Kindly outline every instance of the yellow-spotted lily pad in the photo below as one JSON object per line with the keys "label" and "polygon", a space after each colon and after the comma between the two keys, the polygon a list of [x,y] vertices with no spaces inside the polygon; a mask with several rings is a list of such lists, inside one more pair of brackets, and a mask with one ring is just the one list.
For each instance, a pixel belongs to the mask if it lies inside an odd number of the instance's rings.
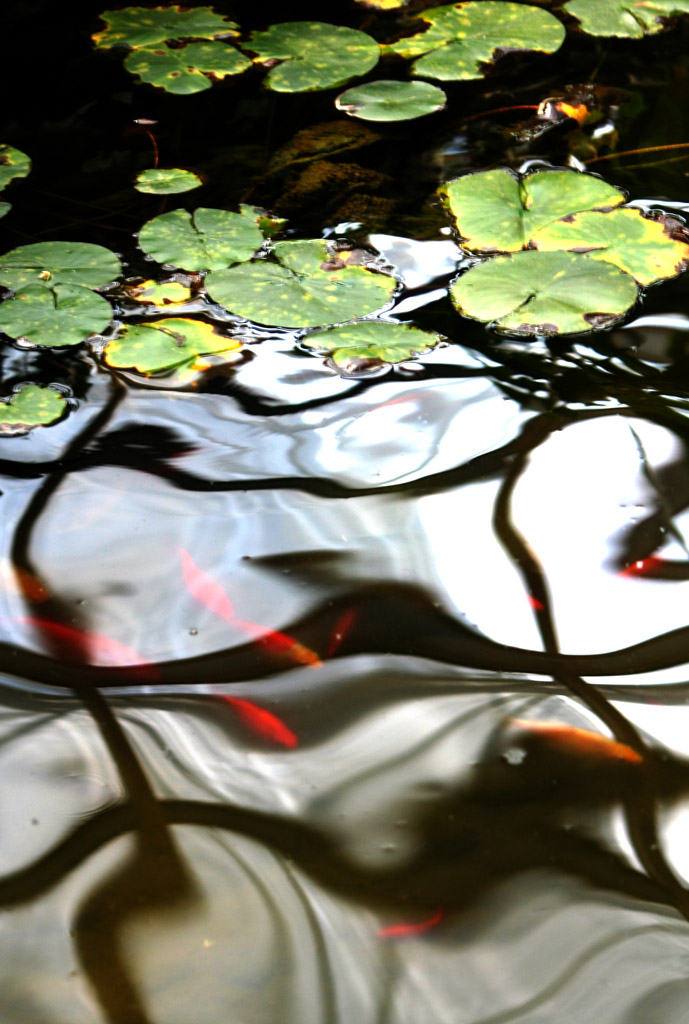
{"label": "yellow-spotted lily pad", "polygon": [[377,64],[380,56],[380,47],[372,37],[363,32],[345,27],[317,22],[295,21],[274,25],[264,32],[254,32],[245,47],[256,54],[254,62],[274,64],[265,81],[267,87],[278,92],[295,92],[321,90],[342,86],[354,77],[364,75]]}
{"label": "yellow-spotted lily pad", "polygon": [[504,51],[528,50],[552,53],[559,48],[565,37],[565,27],[549,12],[529,5],[495,0],[470,0],[466,2],[434,7],[419,13],[418,18],[427,24],[424,30],[383,47],[383,52],[418,58],[412,66],[412,74],[442,80],[465,80],[482,78],[487,66],[495,62]]}
{"label": "yellow-spotted lily pad", "polygon": [[689,13],[689,0],[572,0],[564,5],[564,10],[580,21],[580,28],[588,34],[606,37],[626,37],[639,38],[645,35],[658,33],[664,29],[668,19],[680,15]]}
{"label": "yellow-spotted lily pad", "polygon": [[191,298],[191,289],[179,282],[171,281],[157,282],[153,280],[146,280],[137,285],[130,285],[125,288],[128,297],[134,301],[144,304],[162,307],[188,302]]}
{"label": "yellow-spotted lily pad", "polygon": [[18,386],[10,397],[0,399],[0,436],[11,436],[27,433],[36,427],[49,425],[62,418],[69,406],[64,395],[54,387],[40,385],[33,383],[25,383]]}
{"label": "yellow-spotted lily pad", "polygon": [[133,50],[124,61],[125,68],[143,82],[178,95],[191,94],[211,88],[213,81],[241,73],[253,65],[251,61],[231,46],[219,41],[189,43],[181,48],[170,48],[162,44],[158,46]]}
{"label": "yellow-spotted lily pad", "polygon": [[190,271],[217,269],[250,259],[264,241],[261,225],[270,231],[272,222],[248,205],[242,205],[239,213],[220,209],[199,208],[190,213],[184,210],[175,210],[156,217],[144,224],[139,233],[139,244],[142,250],[160,263],[169,264]]}
{"label": "yellow-spotted lily pad", "polygon": [[193,172],[179,168],[152,168],[141,172],[137,175],[134,186],[139,192],[161,195],[182,193],[200,187],[203,183],[202,179]]}
{"label": "yellow-spotted lily pad", "polygon": [[397,322],[378,320],[363,320],[359,322],[309,334],[301,342],[302,347],[327,355],[331,364],[337,370],[348,375],[355,371],[387,364],[399,363],[434,348],[441,339],[437,334]]}
{"label": "yellow-spotted lily pad", "polygon": [[209,7],[186,8],[174,5],[165,7],[150,8],[130,7],[119,10],[101,12],[100,17],[106,24],[106,28],[91,36],[96,47],[107,48],[121,45],[136,49],[169,40],[188,39],[213,39],[224,36],[236,36],[238,27],[235,23],[225,20],[224,16],[215,12]]}
{"label": "yellow-spotted lily pad", "polygon": [[17,289],[14,296],[0,303],[0,330],[12,338],[24,339],[37,346],[47,347],[70,346],[80,343],[92,334],[103,333],[112,318],[112,310],[108,300],[87,288],[66,284],[56,284],[50,288],[37,284]]}
{"label": "yellow-spotted lily pad", "polygon": [[4,190],[10,183],[14,179],[26,177],[31,172],[31,160],[26,154],[19,150],[6,144],[0,144],[0,191]]}
{"label": "yellow-spotted lily pad", "polygon": [[104,357],[107,364],[113,368],[133,369],[144,375],[158,374],[183,369],[195,370],[203,368],[201,357],[205,355],[237,351],[242,346],[239,341],[218,333],[212,325],[198,320],[172,317],[143,324],[125,325],[114,339],[109,342],[104,351]]}
{"label": "yellow-spotted lily pad", "polygon": [[364,120],[377,121],[397,121],[414,119],[443,109],[446,103],[446,96],[443,90],[426,82],[405,82],[390,80],[380,80],[351,88],[338,96],[335,102],[337,108],[347,114]]}
{"label": "yellow-spotted lily pad", "polygon": [[527,250],[510,256],[493,258],[473,266],[453,283],[450,290],[452,301],[462,315],[484,322],[490,322],[499,331],[519,336],[552,335],[588,332],[610,326],[621,319],[635,303],[638,292],[633,278],[610,263],[601,263],[587,256],[568,252],[542,252]]}
{"label": "yellow-spotted lily pad", "polygon": [[211,297],[231,312],[261,324],[298,328],[341,323],[377,311],[387,305],[396,288],[395,279],[369,268],[362,250],[333,251],[323,240],[281,241],[274,246],[273,259],[261,259],[209,273],[204,282]]}
{"label": "yellow-spotted lily pad", "polygon": [[57,284],[79,285],[89,288],[99,288],[116,279],[121,274],[121,265],[117,255],[102,246],[89,243],[65,242],[56,241],[32,244],[20,247],[0,256],[0,286],[14,290],[35,284],[50,288]]}

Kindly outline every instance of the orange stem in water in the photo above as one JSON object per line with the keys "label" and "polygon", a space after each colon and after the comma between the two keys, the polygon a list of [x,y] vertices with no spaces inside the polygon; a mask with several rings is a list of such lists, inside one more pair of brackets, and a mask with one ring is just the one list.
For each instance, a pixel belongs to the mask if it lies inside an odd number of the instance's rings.
{"label": "orange stem in water", "polygon": [[633,155],[670,150],[689,147],[689,142],[673,144],[623,151],[612,153],[597,157],[585,162],[587,166],[594,163],[615,158]]}

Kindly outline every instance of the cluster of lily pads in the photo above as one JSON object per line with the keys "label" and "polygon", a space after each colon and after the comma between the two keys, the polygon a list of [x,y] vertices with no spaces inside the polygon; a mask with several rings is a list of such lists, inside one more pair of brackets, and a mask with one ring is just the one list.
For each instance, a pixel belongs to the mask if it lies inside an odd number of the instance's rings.
{"label": "cluster of lily pads", "polygon": [[[211,88],[213,82],[244,73],[251,67],[269,68],[263,84],[269,89],[290,93],[336,88],[373,70],[382,57],[413,59],[410,72],[413,77],[455,82],[480,78],[507,51],[557,52],[565,38],[565,27],[555,14],[535,6],[503,0],[470,0],[431,8],[414,15],[418,30],[392,42],[380,44],[368,33],[342,26],[310,21],[283,22],[250,34],[240,42],[240,27],[209,7],[124,8],[100,14],[107,27],[92,37],[98,49],[128,48],[124,67],[143,82],[176,94],[188,94]],[[570,0],[561,8],[575,19],[580,30],[593,35],[637,37],[660,32],[668,18],[689,13],[689,0]],[[377,80],[349,89],[335,100],[338,108],[351,116],[376,121],[412,119],[442,109],[447,99],[442,89],[424,81]],[[400,0],[358,0],[380,11],[396,11],[404,5]]]}

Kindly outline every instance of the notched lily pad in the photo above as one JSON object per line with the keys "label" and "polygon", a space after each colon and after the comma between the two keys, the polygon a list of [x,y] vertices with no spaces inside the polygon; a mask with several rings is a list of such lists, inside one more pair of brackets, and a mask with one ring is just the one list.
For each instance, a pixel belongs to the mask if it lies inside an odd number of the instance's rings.
{"label": "notched lily pad", "polygon": [[22,246],[0,256],[0,286],[14,290],[35,284],[50,287],[59,284],[79,285],[89,288],[99,288],[116,279],[121,274],[121,265],[117,256],[109,250],[97,244],[55,241]]}
{"label": "notched lily pad", "polygon": [[58,347],[75,345],[86,339],[90,335],[104,332],[112,318],[112,310],[108,300],[87,288],[66,284],[57,284],[51,287],[36,284],[17,290],[15,295],[0,304],[0,330],[12,338],[25,339],[39,347]]}
{"label": "notched lily pad", "polygon": [[519,336],[582,333],[609,326],[620,320],[635,302],[638,294],[636,284],[630,276],[611,264],[598,262],[586,256],[565,252],[541,252],[529,250],[511,256],[494,258],[474,266],[454,281],[449,291],[453,302],[461,314],[483,322],[492,322],[497,330]]}
{"label": "notched lily pad", "polygon": [[244,72],[252,65],[252,61],[224,42],[192,42],[182,48],[171,49],[162,44],[155,48],[142,48],[134,50],[124,61],[125,68],[146,83],[178,95],[191,94],[211,88],[213,81]]}
{"label": "notched lily pad", "polygon": [[552,222],[585,210],[618,206],[626,201],[624,193],[596,176],[575,171],[539,171],[522,177],[504,167],[493,170],[468,174],[440,185],[439,192],[455,221],[463,246],[473,252],[514,252],[527,246],[534,234]]}
{"label": "notched lily pad", "polygon": [[97,47],[106,48],[123,45],[136,49],[164,41],[193,38],[202,39],[212,39],[222,36],[236,36],[238,25],[229,21],[209,7],[186,8],[174,5],[165,7],[151,8],[130,7],[119,10],[101,12],[99,16],[106,24],[106,28],[93,35],[92,39]]}
{"label": "notched lily pad", "polygon": [[110,341],[104,351],[105,361],[110,367],[132,369],[146,375],[157,374],[185,368],[192,370],[202,370],[204,366],[200,357],[204,355],[237,351],[241,348],[241,343],[234,339],[218,334],[213,326],[202,321],[180,318],[167,318],[143,324],[126,325],[122,327],[117,337]]}
{"label": "notched lily pad", "polygon": [[0,144],[0,192],[14,179],[26,177],[31,172],[31,160],[25,153],[6,144]]}
{"label": "notched lily pad", "polygon": [[222,270],[214,270],[205,278],[205,285],[211,297],[231,312],[261,324],[298,328],[341,323],[376,311],[387,305],[397,286],[394,279],[373,269],[369,264],[370,257],[362,249],[338,250],[321,240],[277,242],[273,251],[274,260],[261,259]]}
{"label": "notched lily pad", "polygon": [[565,27],[550,13],[536,7],[499,0],[469,0],[469,2],[445,5],[424,10],[417,16],[429,26],[423,31],[383,47],[383,52],[418,58],[412,66],[412,74],[443,80],[465,80],[481,78],[485,72],[485,66],[495,62],[505,51],[530,50],[552,53],[559,48],[565,37]]}
{"label": "notched lily pad", "polygon": [[51,386],[43,386],[33,383],[25,383],[18,386],[10,397],[0,399],[0,436],[14,436],[24,434],[37,427],[51,424],[62,418],[68,408],[68,403],[63,393]]}
{"label": "notched lily pad", "polygon": [[564,10],[579,20],[581,30],[592,35],[607,37],[611,36],[638,38],[648,34],[655,34],[666,28],[666,21],[673,17],[689,13],[689,0],[572,0],[564,5]]}
{"label": "notched lily pad", "polygon": [[446,96],[442,89],[425,82],[404,82],[389,80],[381,80],[354,87],[337,96],[335,107],[347,114],[364,120],[379,121],[394,121],[414,119],[443,109],[446,103]]}
{"label": "notched lily pad", "polygon": [[162,307],[188,302],[192,296],[191,289],[179,282],[173,281],[165,281],[161,283],[151,280],[146,280],[137,285],[130,285],[125,288],[127,296],[134,301],[144,304]]}
{"label": "notched lily pad", "polygon": [[380,320],[365,320],[359,322],[312,333],[300,341],[302,347],[328,355],[331,365],[346,376],[357,375],[385,364],[399,363],[434,348],[441,340],[439,335],[419,329],[410,325]]}
{"label": "notched lily pad", "polygon": [[160,195],[181,193],[200,187],[203,183],[202,179],[193,172],[179,168],[152,168],[139,173],[135,180],[134,188],[141,192]]}
{"label": "notched lily pad", "polygon": [[169,264],[189,271],[212,270],[250,259],[265,239],[260,224],[269,232],[276,224],[264,212],[242,204],[239,213],[214,208],[198,208],[191,213],[184,210],[176,210],[160,215],[145,223],[139,233],[139,247],[159,263]]}
{"label": "notched lily pad", "polygon": [[310,21],[296,21],[274,25],[265,31],[252,33],[245,47],[256,54],[255,63],[279,63],[271,69],[265,81],[266,86],[274,91],[293,92],[322,90],[344,85],[352,78],[364,75],[376,65],[380,56],[380,47],[372,37],[363,32],[346,27]]}
{"label": "notched lily pad", "polygon": [[680,222],[667,216],[654,219],[644,216],[640,210],[633,208],[621,208],[604,213],[592,211],[580,213],[552,223],[534,234],[530,245],[542,251],[566,250],[585,253],[592,259],[614,264],[634,277],[640,285],[649,285],[672,277],[689,267],[689,234]]}

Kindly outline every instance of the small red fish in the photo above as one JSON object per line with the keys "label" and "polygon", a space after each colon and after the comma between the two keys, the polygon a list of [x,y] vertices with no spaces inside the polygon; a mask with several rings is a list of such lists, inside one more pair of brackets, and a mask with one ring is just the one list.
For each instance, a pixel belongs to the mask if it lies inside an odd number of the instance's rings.
{"label": "small red fish", "polygon": [[192,596],[226,621],[241,630],[254,641],[262,646],[272,655],[288,659],[296,663],[317,667],[323,664],[317,653],[285,634],[237,617],[231,601],[221,586],[212,577],[197,566],[192,557],[186,550],[180,549],[183,575],[186,587]]}
{"label": "small red fish", "polygon": [[653,579],[672,580],[685,580],[689,578],[689,563],[685,561],[669,560],[660,558],[656,556],[650,556],[644,559],[638,560],[617,573],[618,577],[645,577]]}
{"label": "small red fish", "polygon": [[158,681],[159,673],[154,663],[131,648],[108,636],[92,630],[73,627],[50,620],[24,616],[1,617],[0,621],[19,623],[30,625],[47,639],[46,646],[51,649],[76,662],[97,667],[110,667],[124,669],[136,669],[139,676],[150,681]]}
{"label": "small red fish", "polygon": [[406,938],[425,933],[440,924],[445,916],[445,910],[439,909],[429,918],[424,921],[418,922],[402,922],[384,927],[379,929],[376,934],[378,938],[386,939],[397,938]]}
{"label": "small red fish", "polygon": [[250,701],[244,699],[226,695],[222,695],[220,699],[233,707],[243,724],[247,726],[251,731],[265,739],[270,740],[282,746],[293,749],[299,745],[297,737],[282,720],[272,713]]}
{"label": "small red fish", "polygon": [[534,610],[539,611],[543,611],[544,607],[543,603],[531,594],[527,594],[527,599],[530,605]]}
{"label": "small red fish", "polygon": [[515,719],[513,723],[524,729],[565,750],[569,750],[572,754],[590,758],[598,758],[608,760],[620,760],[632,763],[641,763],[643,759],[639,753],[627,745],[595,732],[570,726],[563,723],[534,721]]}
{"label": "small red fish", "polygon": [[325,656],[329,658],[333,656],[346,638],[350,635],[352,630],[358,619],[359,611],[356,607],[350,607],[345,610],[336,622],[331,634],[329,646]]}

